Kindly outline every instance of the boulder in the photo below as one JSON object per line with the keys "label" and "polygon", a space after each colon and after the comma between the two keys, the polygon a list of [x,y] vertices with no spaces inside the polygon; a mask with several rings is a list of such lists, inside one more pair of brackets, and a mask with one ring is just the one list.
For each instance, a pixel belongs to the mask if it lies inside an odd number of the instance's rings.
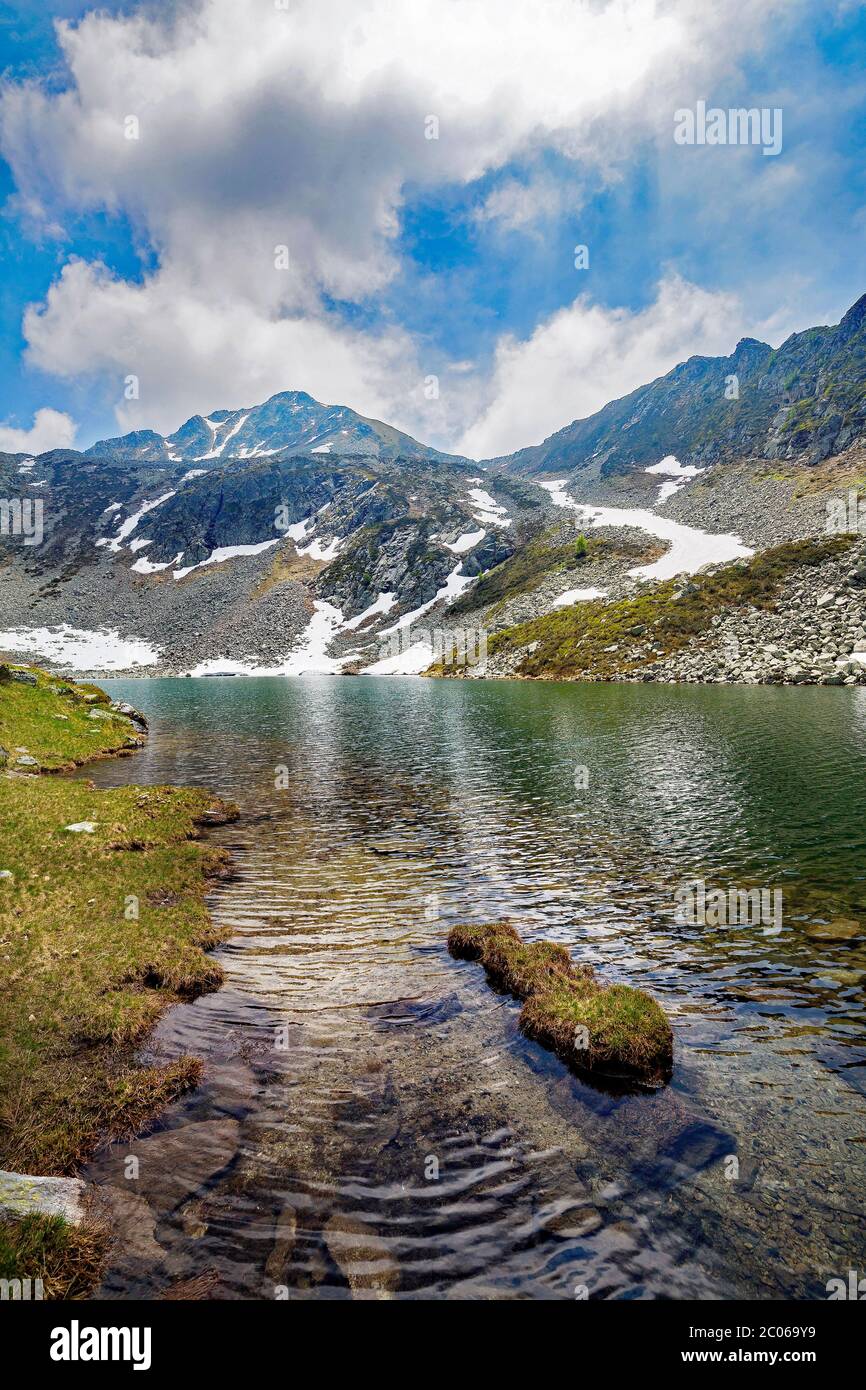
{"label": "boulder", "polygon": [[61,1177],[31,1176],[0,1170],[0,1217],[20,1218],[31,1215],[60,1216],[72,1224],[80,1224],[84,1217],[84,1203],[85,1184],[81,1179]]}

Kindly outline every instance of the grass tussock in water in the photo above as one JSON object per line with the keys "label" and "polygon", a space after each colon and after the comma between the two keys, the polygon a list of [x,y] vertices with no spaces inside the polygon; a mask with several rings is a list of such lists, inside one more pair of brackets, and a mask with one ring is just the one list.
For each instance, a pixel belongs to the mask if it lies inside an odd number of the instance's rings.
{"label": "grass tussock in water", "polygon": [[[43,1174],[71,1172],[103,1136],[131,1134],[174,1097],[198,1081],[201,1064],[187,1057],[162,1068],[135,1066],[132,1052],[170,1002],[219,987],[222,969],[206,952],[220,939],[204,904],[209,878],[226,873],[226,852],[200,844],[198,825],[232,818],[237,812],[199,790],[164,787],[95,790],[88,782],[0,772],[0,1070],[0,1168]],[[0,724],[13,750],[26,739],[44,767],[56,767],[78,757],[80,730],[76,722],[54,718],[82,695],[53,694],[41,676],[36,686],[0,681]],[[110,736],[108,721],[98,721],[100,747],[107,752]]]}
{"label": "grass tussock in water", "polygon": [[526,1035],[556,1053],[563,1061],[579,1070],[614,1078],[633,1079],[648,1085],[660,1085],[671,1075],[673,1042],[670,1025],[661,1007],[647,993],[624,985],[600,986],[590,966],[574,964],[565,946],[544,941],[526,945],[510,923],[464,924],[450,930],[448,947],[455,957],[481,962],[491,983],[524,1002],[519,1025]]}
{"label": "grass tussock in water", "polygon": [[518,675],[551,678],[614,678],[665,658],[710,628],[713,617],[721,611],[749,605],[759,608],[772,608],[782,584],[799,568],[816,565],[851,546],[853,537],[836,536],[825,539],[792,542],[761,552],[748,561],[722,566],[713,573],[699,574],[684,584],[682,578],[667,581],[610,604],[600,600],[581,603],[496,633],[490,638],[489,655],[535,645],[519,664]]}

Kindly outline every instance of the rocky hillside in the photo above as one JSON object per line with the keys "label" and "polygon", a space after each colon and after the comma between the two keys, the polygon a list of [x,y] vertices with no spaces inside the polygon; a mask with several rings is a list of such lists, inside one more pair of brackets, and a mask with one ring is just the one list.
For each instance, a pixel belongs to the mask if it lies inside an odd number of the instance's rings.
{"label": "rocky hillside", "polygon": [[[764,554],[798,556],[797,543],[825,541],[830,510],[866,493],[864,297],[837,326],[796,335],[777,350],[747,340],[728,358],[696,358],[533,449],[487,465],[446,456],[344,407],[324,407],[302,392],[283,392],[260,407],[193,418],[170,438],[147,432],[102,442],[89,451],[0,456],[0,498],[10,499],[0,532],[0,652],[83,673],[420,673],[462,643],[489,648],[491,674],[633,678],[631,657],[620,660],[622,617],[634,606],[674,603],[672,582],[692,577],[720,602],[699,604],[706,621],[669,649],[654,636],[639,665],[642,679],[717,670],[745,679],[806,671],[805,679],[836,678],[825,659],[825,646],[837,661],[861,650],[860,589],[822,618],[817,654],[801,629],[818,604],[779,597],[780,608],[726,603],[740,581],[714,577],[729,562],[761,563]],[[744,621],[747,666],[720,665],[713,636],[733,640]],[[581,660],[545,657],[550,633],[580,631]],[[765,629],[772,659],[752,661],[752,647]],[[17,506],[40,534],[7,524]],[[581,625],[620,634],[600,646]],[[808,576],[838,561],[831,546]],[[866,503],[861,512],[846,529],[866,533]],[[838,590],[838,577],[828,569],[820,592]],[[638,613],[623,629],[647,625]],[[725,395],[734,376],[739,395]]]}
{"label": "rocky hillside", "polygon": [[673,580],[609,602],[586,602],[506,628],[491,637],[485,667],[450,673],[465,676],[712,683],[866,685],[866,543],[852,534],[781,545],[733,565],[714,567],[690,580]]}
{"label": "rocky hillside", "polygon": [[[196,669],[283,669],[296,646],[301,648],[292,669],[335,669],[325,649],[344,632],[346,652],[369,646],[373,629],[457,595],[481,573],[510,556],[524,521],[547,503],[544,492],[517,479],[500,481],[491,496],[475,464],[409,455],[387,460],[370,455],[292,454],[212,461],[207,469],[56,452],[36,459],[0,456],[0,494],[30,493],[21,500],[43,505],[44,536],[31,547],[15,534],[0,538],[0,631],[8,651],[46,657],[68,656],[75,670],[133,669],[139,663],[150,673]],[[41,648],[25,642],[23,634],[37,632]],[[109,636],[94,642],[94,630]]]}
{"label": "rocky hillside", "polygon": [[814,328],[791,336],[777,350],[753,339],[743,339],[729,357],[692,357],[664,376],[611,403],[587,419],[576,420],[538,445],[492,461],[503,470],[529,475],[586,473],[604,478],[653,465],[672,454],[683,464],[704,466],[739,459],[794,460],[808,466],[839,453],[863,435],[866,424],[866,299],[863,295],[836,326]]}

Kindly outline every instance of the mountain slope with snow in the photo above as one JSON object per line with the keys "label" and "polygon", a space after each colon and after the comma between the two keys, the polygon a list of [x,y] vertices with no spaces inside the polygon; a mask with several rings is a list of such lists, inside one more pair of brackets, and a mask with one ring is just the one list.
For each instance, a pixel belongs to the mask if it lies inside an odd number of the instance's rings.
{"label": "mountain slope with snow", "polygon": [[217,410],[207,416],[194,415],[169,437],[145,430],[97,442],[87,452],[90,457],[134,460],[138,462],[199,464],[206,468],[231,459],[254,459],[269,456],[295,454],[359,455],[385,459],[408,457],[453,461],[453,457],[437,451],[381,421],[370,419],[345,406],[322,404],[303,391],[284,391],[259,405],[236,410]]}

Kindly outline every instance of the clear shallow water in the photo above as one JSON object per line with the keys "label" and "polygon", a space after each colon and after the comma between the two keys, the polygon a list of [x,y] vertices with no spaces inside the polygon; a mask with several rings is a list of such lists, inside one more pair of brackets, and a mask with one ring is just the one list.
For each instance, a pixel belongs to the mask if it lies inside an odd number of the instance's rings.
{"label": "clear shallow water", "polygon": [[[102,1154],[87,1174],[117,1189],[127,1207],[105,1294],[149,1296],[176,1279],[212,1273],[216,1297],[350,1297],[345,1250],[353,1245],[357,1271],[385,1267],[397,1296],[573,1298],[585,1288],[590,1297],[823,1297],[826,1279],[866,1265],[864,1204],[866,935],[826,942],[809,933],[831,918],[866,919],[866,693],[860,690],[569,685],[324,678],[112,681],[106,687],[148,712],[152,739],[135,759],[98,764],[87,773],[102,787],[130,780],[205,785],[239,802],[242,820],[213,834],[233,849],[237,878],[215,889],[210,909],[232,935],[218,953],[228,975],[224,989],[165,1015],[145,1055],[161,1058],[192,1052],[207,1061],[206,1084],[168,1110],[157,1134]],[[444,943],[451,922],[509,916],[526,935],[557,938],[609,979],[650,988],[671,1014],[677,1043],[673,1084],[655,1095],[610,1096],[577,1079],[516,1030],[518,1005],[491,992],[477,966],[451,960]],[[713,887],[782,887],[786,909],[782,933],[676,924],[673,889],[694,875]],[[140,1157],[139,1179],[123,1177],[128,1154]],[[589,788],[575,788],[575,766],[588,768]]]}

